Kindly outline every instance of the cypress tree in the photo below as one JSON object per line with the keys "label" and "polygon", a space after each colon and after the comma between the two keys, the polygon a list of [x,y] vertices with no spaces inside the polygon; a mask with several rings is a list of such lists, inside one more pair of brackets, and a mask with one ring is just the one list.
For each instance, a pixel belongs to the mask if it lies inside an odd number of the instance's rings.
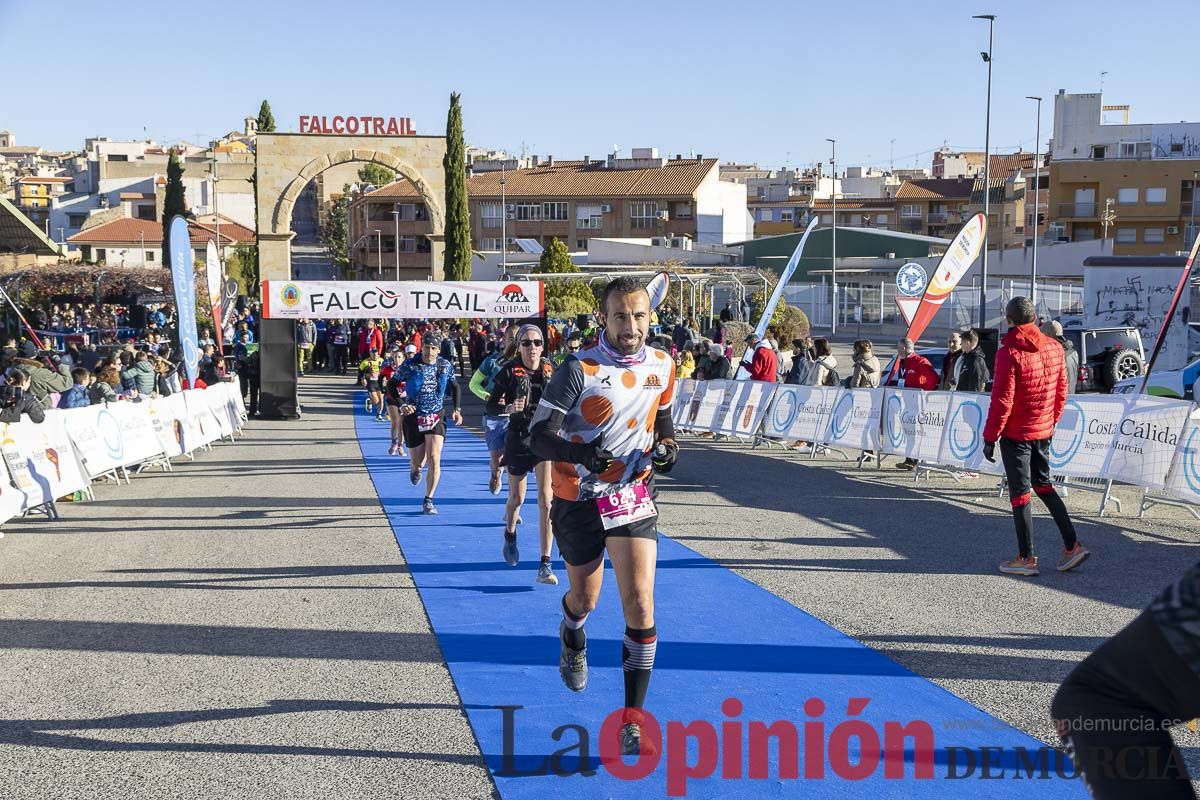
{"label": "cypress tree", "polygon": [[466,181],[465,147],[463,135],[460,93],[451,93],[446,134],[447,148],[443,163],[446,181],[445,204],[446,211],[445,228],[444,279],[452,281],[470,281],[472,269],[472,257],[469,214]]}
{"label": "cypress tree", "polygon": [[172,218],[176,215],[186,216],[187,212],[185,196],[185,189],[182,182],[183,168],[176,151],[172,150],[169,157],[162,218],[163,238],[162,263],[170,265],[170,252],[169,229]]}
{"label": "cypress tree", "polygon": [[263,133],[272,133],[276,131],[275,121],[268,101],[264,99],[261,104],[257,119],[257,131]]}

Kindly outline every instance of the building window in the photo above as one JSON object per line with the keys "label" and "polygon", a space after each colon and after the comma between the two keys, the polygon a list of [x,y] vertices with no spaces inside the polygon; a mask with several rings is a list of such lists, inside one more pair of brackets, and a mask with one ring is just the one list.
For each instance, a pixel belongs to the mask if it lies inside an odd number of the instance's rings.
{"label": "building window", "polygon": [[1091,241],[1096,238],[1096,232],[1094,228],[1086,227],[1081,228],[1077,227],[1074,231],[1074,241],[1078,242]]}
{"label": "building window", "polygon": [[1151,142],[1120,142],[1120,158],[1149,158],[1151,154]]}
{"label": "building window", "polygon": [[833,221],[833,216],[830,214],[822,214],[821,217],[821,224],[831,225]]}
{"label": "building window", "polygon": [[1166,204],[1166,187],[1151,187],[1146,189],[1146,204]]}
{"label": "building window", "polygon": [[498,228],[502,227],[502,206],[498,203],[482,203],[480,208],[483,228]]}
{"label": "building window", "polygon": [[672,219],[692,219],[692,204],[689,202],[674,202],[670,204],[669,212]]}
{"label": "building window", "polygon": [[1148,244],[1160,244],[1164,242],[1164,228],[1145,228],[1143,232],[1143,243]]}
{"label": "building window", "polygon": [[519,221],[541,221],[543,205],[540,203],[522,203],[516,205],[516,219]]}
{"label": "building window", "polygon": [[406,253],[412,253],[416,252],[416,236],[401,236],[399,240],[399,252]]}
{"label": "building window", "polygon": [[875,219],[876,225],[887,225],[889,221],[888,214],[877,214]]}
{"label": "building window", "polygon": [[651,229],[654,227],[658,213],[658,203],[653,201],[647,202],[631,202],[630,207],[631,227],[635,229]]}
{"label": "building window", "polygon": [[498,237],[488,238],[486,237],[481,240],[481,249],[484,251],[500,251],[502,248],[501,243],[502,239]]}
{"label": "building window", "polygon": [[146,253],[146,261],[151,261],[151,262],[155,260],[155,252],[152,250],[147,250]]}
{"label": "building window", "polygon": [[569,219],[568,212],[568,203],[564,202],[545,202],[543,205],[543,219],[546,221],[565,221]]}
{"label": "building window", "polygon": [[126,162],[129,160],[128,155],[122,154],[109,154],[106,158],[107,161],[112,162]]}
{"label": "building window", "polygon": [[368,203],[367,210],[367,219],[371,221],[390,221],[393,208],[392,204],[388,203]]}
{"label": "building window", "polygon": [[1138,203],[1139,195],[1139,190],[1136,186],[1129,188],[1119,188],[1117,200],[1118,204],[1134,204]]}
{"label": "building window", "polygon": [[590,205],[578,204],[576,207],[576,229],[600,230],[602,227],[602,209],[600,205]]}
{"label": "building window", "polygon": [[1137,228],[1117,228],[1115,241],[1118,243],[1137,243]]}
{"label": "building window", "polygon": [[577,238],[576,243],[576,249],[580,251],[586,251],[588,248],[588,239],[584,238]]}
{"label": "building window", "polygon": [[72,228],[80,228],[86,222],[87,214],[67,214],[68,226]]}
{"label": "building window", "polygon": [[921,218],[921,210],[919,205],[911,204],[901,205],[900,217],[908,218]]}
{"label": "building window", "polygon": [[793,213],[792,209],[784,209],[780,211],[780,222],[793,222]]}

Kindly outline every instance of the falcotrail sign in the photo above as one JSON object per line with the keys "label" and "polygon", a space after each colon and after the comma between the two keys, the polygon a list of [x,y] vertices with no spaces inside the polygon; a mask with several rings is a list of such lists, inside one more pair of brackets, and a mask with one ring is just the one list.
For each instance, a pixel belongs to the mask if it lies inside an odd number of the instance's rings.
{"label": "falcotrail sign", "polygon": [[367,115],[340,115],[329,115],[299,116],[300,134],[339,135],[415,136],[416,132],[410,117],[383,117]]}
{"label": "falcotrail sign", "polygon": [[449,282],[419,281],[296,281],[268,280],[262,282],[263,317],[273,319],[339,318],[396,318],[419,319],[475,317],[488,318],[521,318],[542,316],[544,305],[542,283],[538,281]]}

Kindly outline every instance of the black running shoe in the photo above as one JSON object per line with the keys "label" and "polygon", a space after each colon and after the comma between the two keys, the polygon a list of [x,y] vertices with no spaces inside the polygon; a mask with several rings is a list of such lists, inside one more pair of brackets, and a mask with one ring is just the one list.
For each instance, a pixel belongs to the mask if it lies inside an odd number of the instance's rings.
{"label": "black running shoe", "polygon": [[565,640],[565,621],[560,621],[560,641],[561,645],[560,662],[560,674],[565,685],[573,692],[582,692],[587,687],[588,671],[586,656],[586,647],[577,650],[568,646]]}
{"label": "black running shoe", "polygon": [[620,733],[621,747],[621,754],[624,756],[639,756],[641,753],[641,735],[640,726],[636,723],[626,723],[621,729]]}
{"label": "black running shoe", "polygon": [[419,485],[421,478],[421,468],[417,468],[410,471],[410,480],[413,485]]}

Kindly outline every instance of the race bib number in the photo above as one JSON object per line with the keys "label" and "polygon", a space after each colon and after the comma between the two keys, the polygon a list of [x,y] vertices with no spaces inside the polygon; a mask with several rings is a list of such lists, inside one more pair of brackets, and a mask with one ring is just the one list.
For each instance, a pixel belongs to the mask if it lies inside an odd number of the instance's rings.
{"label": "race bib number", "polygon": [[614,493],[597,498],[596,501],[604,529],[608,530],[638,521],[657,516],[657,510],[645,483],[637,482]]}
{"label": "race bib number", "polygon": [[439,424],[442,415],[438,412],[433,414],[423,415],[417,415],[417,424],[419,432],[427,432],[432,430]]}
{"label": "race bib number", "polygon": [[333,338],[335,345],[344,345],[348,343],[348,337],[344,335],[336,334]]}

